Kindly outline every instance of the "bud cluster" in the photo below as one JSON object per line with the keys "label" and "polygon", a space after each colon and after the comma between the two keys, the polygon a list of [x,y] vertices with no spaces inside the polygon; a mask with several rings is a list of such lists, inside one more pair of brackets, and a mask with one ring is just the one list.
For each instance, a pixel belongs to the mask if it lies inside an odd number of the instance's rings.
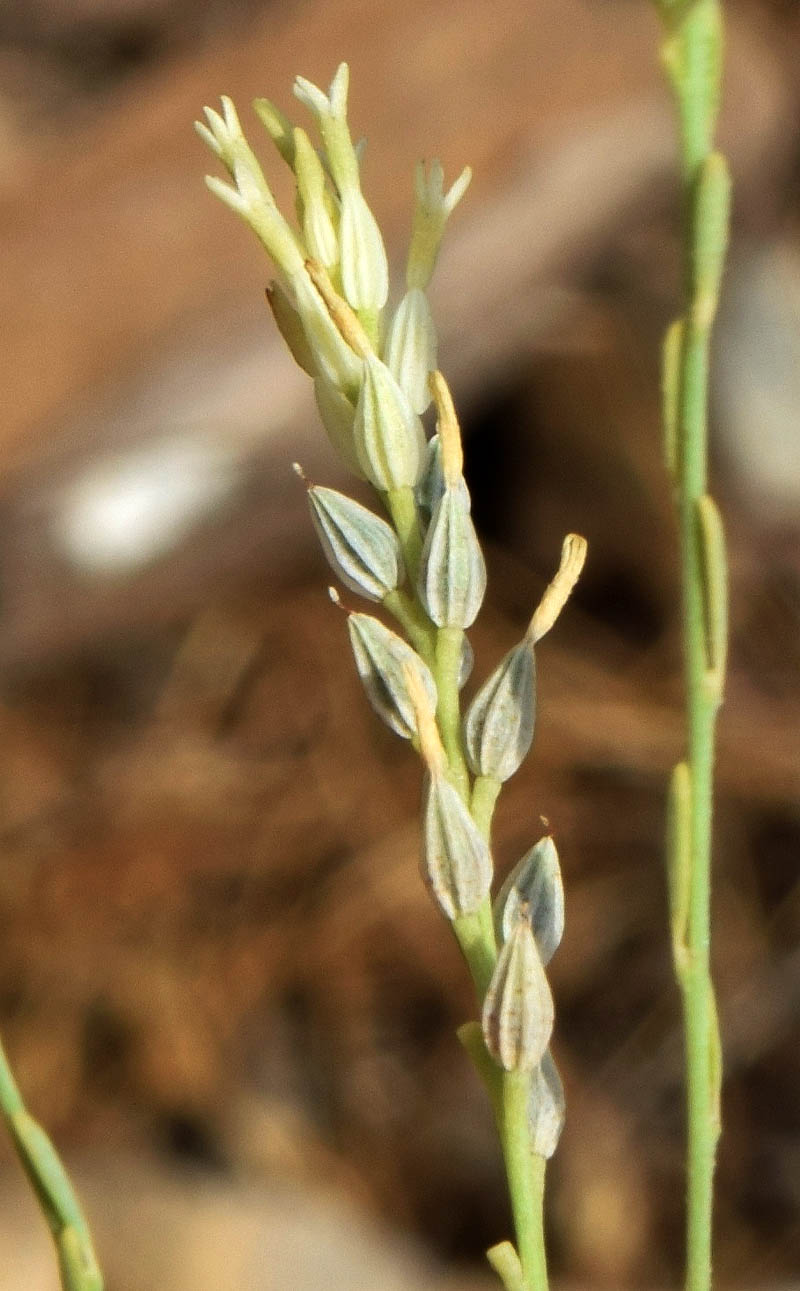
{"label": "bud cluster", "polygon": [[[427,293],[448,219],[470,183],[468,167],[446,192],[440,162],[418,166],[404,294],[391,310],[387,256],[378,224],[362,192],[362,148],[353,143],[347,118],[348,67],[340,65],[327,92],[299,77],[294,92],[313,117],[318,143],[266,99],[255,100],[255,112],[296,180],[296,220],[282,216],[230,99],[222,99],[222,113],[209,109],[197,130],[227,171],[230,182],[208,177],[209,188],[250,225],[270,255],[276,275],[266,294],[277,327],[298,364],[311,377],[321,419],[339,459],[376,491],[387,518],[338,491],[314,484],[307,489],[312,519],[328,563],[346,588],[394,616],[398,632],[370,613],[349,612],[347,622],[355,664],[371,706],[392,731],[411,742],[425,765],[422,874],[435,903],[453,927],[479,988],[485,1049],[502,1073],[523,1073],[529,1082],[528,1130],[532,1151],[547,1158],[556,1146],[565,1110],[561,1082],[549,1052],[554,1010],[545,968],[563,936],[564,898],[554,840],[545,836],[517,863],[492,904],[491,809],[502,784],[518,770],[533,742],[536,701],[536,644],[556,620],[584,563],[586,543],[573,534],[565,540],[561,564],[523,636],[477,690],[462,719],[459,693],[472,668],[473,652],[466,636],[482,605],[488,579],[464,476],[461,436],[450,391],[437,366],[437,338]],[[434,433],[428,438],[422,419],[433,401]]]}

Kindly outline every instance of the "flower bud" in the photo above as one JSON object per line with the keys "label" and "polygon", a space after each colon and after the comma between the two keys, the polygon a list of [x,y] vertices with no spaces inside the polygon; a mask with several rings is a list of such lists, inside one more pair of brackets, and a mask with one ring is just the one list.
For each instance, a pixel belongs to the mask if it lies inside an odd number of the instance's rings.
{"label": "flower bud", "polygon": [[549,1044],[554,1018],[553,1001],[528,917],[519,917],[502,947],[485,998],[482,1013],[482,1028],[487,1048],[494,1059],[507,1071],[532,1070],[538,1066]]}
{"label": "flower bud", "polygon": [[465,629],[471,626],[479,611],[486,589],[486,567],[471,517],[466,492],[460,487],[447,485],[435,509],[425,537],[420,564],[418,586],[421,599],[431,619],[437,626]]}
{"label": "flower bud", "polygon": [[339,232],[342,288],[348,303],[356,310],[380,311],[385,303],[388,295],[388,263],[382,238],[377,222],[359,188],[346,188],[341,195],[341,216]]}
{"label": "flower bud", "polygon": [[429,373],[436,368],[437,337],[427,297],[421,289],[413,288],[406,293],[395,311],[387,336],[384,355],[387,365],[406,394],[415,412],[423,414],[432,400],[428,379]]}
{"label": "flower bud", "polygon": [[341,215],[339,231],[342,287],[347,302],[356,310],[379,311],[385,303],[388,293],[388,265],[384,246],[378,225],[361,192],[358,159],[347,124],[347,102],[349,75],[347,64],[342,63],[337,70],[327,95],[305,78],[296,78],[294,92],[315,115],[323,139],[328,165],[341,200]]}
{"label": "flower bud", "polygon": [[495,921],[499,941],[506,941],[521,917],[527,917],[535,938],[541,960],[544,965],[548,964],[561,941],[564,929],[564,892],[557,851],[551,836],[545,836],[523,856],[507,877],[495,901]]}
{"label": "flower bud", "polygon": [[426,516],[428,522],[444,491],[444,480],[441,461],[441,448],[438,434],[434,434],[427,444],[425,461],[421,478],[415,490],[415,499],[418,507]]}
{"label": "flower bud", "polygon": [[313,520],[326,556],[333,570],[347,587],[370,600],[380,602],[390,592],[396,589],[401,580],[403,567],[401,550],[394,530],[383,520],[361,504],[334,490],[314,485],[308,492]]}
{"label": "flower bud", "polygon": [[304,239],[308,254],[328,270],[337,263],[339,253],[337,237],[326,200],[326,178],[322,164],[306,132],[297,126],[294,131],[294,166],[297,182]]}
{"label": "flower bud", "polygon": [[424,289],[431,278],[438,254],[447,219],[467,188],[471,178],[471,169],[466,167],[445,195],[443,185],[444,178],[441,162],[434,160],[427,175],[423,163],[418,163],[415,174],[415,187],[416,199],[406,277],[409,288],[418,287]]}
{"label": "flower bud", "polygon": [[364,473],[378,490],[387,491],[418,484],[425,462],[426,443],[423,426],[389,369],[374,355],[367,355],[363,365],[363,380],[356,408],[354,429],[356,452]]}
{"label": "flower bud", "polygon": [[387,725],[403,738],[412,739],[417,733],[416,712],[408,690],[405,670],[410,670],[418,679],[426,694],[430,707],[436,710],[437,692],[433,676],[424,662],[409,645],[374,617],[361,613],[348,615],[348,628],[357,669],[365,688],[371,706]]}
{"label": "flower bud", "polygon": [[527,636],[508,653],[478,692],[471,703],[464,720],[464,736],[467,759],[474,774],[491,777],[502,782],[510,778],[518,769],[530,748],[534,735],[536,700],[536,667],[533,641]]}
{"label": "flower bud", "polygon": [[532,1151],[548,1160],[556,1150],[564,1124],[566,1107],[563,1087],[558,1070],[549,1050],[543,1055],[540,1065],[532,1072],[528,1112]]}
{"label": "flower bud", "polygon": [[492,864],[488,845],[475,824],[461,796],[440,770],[429,775],[423,815],[423,877],[440,909],[449,920],[476,912],[489,893],[492,876]]}

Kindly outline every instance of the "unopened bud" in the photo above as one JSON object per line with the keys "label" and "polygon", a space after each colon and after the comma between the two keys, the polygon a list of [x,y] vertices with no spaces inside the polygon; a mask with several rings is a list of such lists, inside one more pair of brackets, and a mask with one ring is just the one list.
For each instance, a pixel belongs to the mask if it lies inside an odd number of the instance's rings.
{"label": "unopened bud", "polygon": [[475,696],[467,712],[464,723],[465,748],[469,764],[474,774],[505,781],[516,772],[530,749],[534,734],[536,702],[536,668],[533,642],[527,636],[507,654]]}
{"label": "unopened bud", "polygon": [[447,486],[435,509],[425,537],[420,563],[418,587],[421,599],[432,621],[440,627],[469,628],[477,616],[486,590],[486,567],[471,517],[465,491],[458,486]]}
{"label": "unopened bud", "polygon": [[495,901],[495,919],[499,941],[506,941],[521,918],[527,918],[534,935],[542,963],[547,965],[561,941],[564,929],[564,892],[557,851],[551,836],[545,836],[523,856],[507,877]]}
{"label": "unopened bud", "polygon": [[308,492],[313,520],[326,556],[332,568],[347,587],[370,600],[380,602],[390,592],[396,589],[401,580],[403,567],[400,546],[394,530],[383,520],[361,504],[334,490],[314,485]]}
{"label": "unopened bud", "polygon": [[502,947],[485,997],[482,1014],[482,1028],[487,1047],[493,1058],[507,1071],[524,1070],[532,1071],[540,1062],[549,1044],[554,1018],[554,1006],[542,963],[528,918],[520,917]]}
{"label": "unopened bud", "polygon": [[372,707],[387,725],[403,738],[412,739],[417,733],[416,711],[408,689],[405,670],[412,670],[426,693],[430,707],[436,709],[437,693],[433,677],[425,663],[408,644],[374,617],[360,613],[348,615],[348,627],[357,669]]}
{"label": "unopened bud", "polygon": [[543,1056],[539,1065],[532,1073],[529,1100],[529,1126],[533,1153],[548,1159],[555,1153],[564,1125],[566,1108],[563,1084],[549,1049]]}
{"label": "unopened bud", "polygon": [[428,777],[423,820],[423,877],[440,909],[451,920],[476,912],[489,893],[492,876],[492,863],[487,843],[479,831],[459,793],[440,770]]}
{"label": "unopened bud", "polygon": [[423,426],[389,369],[375,356],[369,354],[364,361],[363,380],[356,408],[354,432],[358,459],[366,476],[379,491],[386,491],[416,485],[421,476],[425,461],[426,444]]}
{"label": "unopened bud", "polygon": [[408,291],[399,304],[390,324],[385,347],[385,361],[407,396],[415,412],[422,414],[430,404],[431,396],[428,378],[436,366],[437,348],[437,337],[427,297],[421,289],[415,288]]}
{"label": "unopened bud", "polygon": [[322,164],[306,132],[297,126],[294,131],[295,150],[294,165],[300,202],[304,240],[309,255],[328,269],[337,263],[339,253],[337,237],[326,201],[326,178]]}

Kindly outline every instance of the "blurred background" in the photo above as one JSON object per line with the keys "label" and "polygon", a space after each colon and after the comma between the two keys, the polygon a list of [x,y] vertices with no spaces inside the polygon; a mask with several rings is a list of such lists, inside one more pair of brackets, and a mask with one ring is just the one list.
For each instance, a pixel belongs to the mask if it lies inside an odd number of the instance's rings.
{"label": "blurred background", "polygon": [[[518,637],[571,529],[587,535],[591,558],[570,609],[539,651],[540,716],[535,750],[498,808],[496,862],[503,873],[551,822],[567,886],[567,935],[551,967],[568,1124],[548,1177],[552,1274],[561,1286],[674,1286],[682,1267],[682,1061],[678,998],[671,978],[662,854],[665,782],[683,747],[675,534],[661,452],[657,388],[659,339],[677,307],[680,255],[671,112],[657,66],[657,26],[644,0],[324,0],[4,0],[0,14],[1,451],[0,528],[0,1028],[31,1107],[63,1148],[86,1197],[112,1291],[243,1291],[488,1286],[481,1251],[509,1231],[501,1168],[484,1097],[452,1034],[472,1006],[458,954],[417,879],[419,766],[365,706],[291,461],[320,483],[346,484],[317,424],[307,381],[284,354],[263,301],[269,270],[253,238],[202,186],[211,161],[190,127],[204,104],[230,93],[258,147],[249,99],[265,93],[301,121],[290,83],[299,72],[326,86],[339,59],[350,60],[352,129],[369,137],[364,185],[401,271],[417,157],[440,156],[451,179],[469,161],[476,177],[453,221],[434,288],[444,367],[463,415],[469,479],[490,568],[490,596],[474,637],[479,681]],[[729,1286],[788,1287],[800,1269],[800,885],[800,693],[800,222],[800,13],[792,0],[729,4],[729,66],[721,132],[737,185],[734,238],[717,341],[713,409],[713,488],[727,519],[732,575],[731,672],[719,733],[714,952],[727,1070],[718,1181],[718,1283]],[[48,1291],[56,1285],[46,1236],[5,1141],[0,1146],[0,1288]],[[265,136],[260,149],[281,200],[291,201],[286,175]]]}

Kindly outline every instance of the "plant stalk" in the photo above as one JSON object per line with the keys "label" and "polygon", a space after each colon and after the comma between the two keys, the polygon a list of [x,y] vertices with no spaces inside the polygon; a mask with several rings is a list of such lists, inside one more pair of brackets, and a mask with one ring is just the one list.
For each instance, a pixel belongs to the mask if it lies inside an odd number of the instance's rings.
{"label": "plant stalk", "polygon": [[682,997],[685,1040],[687,1128],[687,1224],[686,1291],[710,1291],[712,1270],[712,1222],[715,1155],[719,1132],[719,1041],[710,965],[712,820],[716,718],[723,691],[727,628],[724,541],[718,512],[707,492],[708,397],[710,344],[727,241],[730,184],[724,159],[713,150],[722,65],[722,15],[719,0],[656,0],[667,29],[661,55],[674,92],[680,125],[685,232],[684,277],[685,316],[668,333],[664,355],[664,414],[668,463],[673,471],[679,527],[688,757],[687,766],[676,769],[671,797],[671,840],[669,852],[672,927],[676,974]]}

